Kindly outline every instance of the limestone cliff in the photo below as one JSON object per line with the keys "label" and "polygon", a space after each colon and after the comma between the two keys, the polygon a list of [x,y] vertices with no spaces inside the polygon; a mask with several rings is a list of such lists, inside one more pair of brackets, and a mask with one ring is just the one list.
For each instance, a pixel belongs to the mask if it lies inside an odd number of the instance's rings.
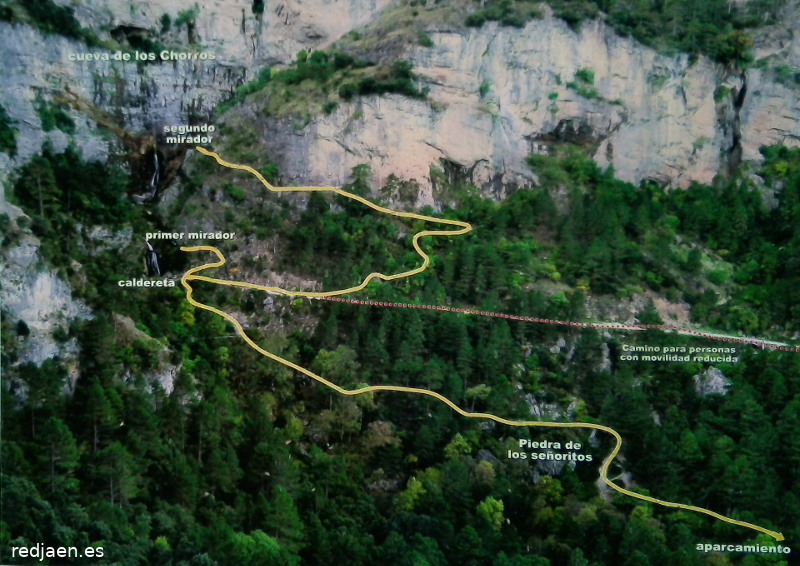
{"label": "limestone cliff", "polygon": [[[262,67],[289,63],[300,49],[324,47],[350,30],[366,23],[387,4],[389,0],[342,3],[332,16],[325,1],[284,2],[263,13],[254,13],[252,0],[203,2],[201,7],[184,2],[95,0],[75,5],[75,15],[82,25],[95,31],[101,38],[128,50],[135,50],[144,37],[157,39],[159,47],[180,51],[206,51],[214,54],[214,61],[173,61],[144,64],[133,61],[69,61],[70,54],[109,52],[101,48],[90,48],[76,41],[56,35],[45,35],[31,27],[0,22],[0,69],[3,79],[0,102],[16,122],[19,144],[16,159],[0,152],[0,178],[10,169],[25,162],[40,149],[44,140],[48,138],[57,150],[66,146],[70,139],[60,131],[44,132],[36,108],[37,99],[57,97],[68,85],[78,96],[117,116],[119,126],[135,133],[151,132],[165,125],[186,123],[191,119],[208,120],[219,102],[231,98],[236,88],[251,79]],[[87,159],[103,159],[112,151],[107,139],[98,135],[92,122],[76,115],[77,129],[75,137]],[[162,20],[165,15],[173,23],[166,32]],[[73,2],[61,1],[63,5],[74,6]]]}
{"label": "limestone cliff", "polygon": [[[340,106],[331,116],[318,119],[299,131],[293,120],[277,119],[260,125],[266,151],[280,162],[294,183],[344,183],[352,165],[370,162],[380,184],[392,173],[427,185],[430,166],[445,161],[458,166],[474,183],[497,192],[502,186],[535,183],[535,175],[524,162],[528,154],[545,151],[554,142],[567,141],[587,146],[600,166],[613,166],[618,177],[636,183],[646,179],[683,188],[694,182],[707,183],[741,161],[759,162],[758,147],[777,143],[798,144],[800,110],[796,103],[799,86],[776,81],[774,68],[780,64],[799,69],[798,40],[789,32],[776,41],[765,32],[760,44],[761,65],[739,74],[703,58],[693,63],[687,56],[667,57],[620,36],[599,21],[584,25],[578,34],[556,18],[530,21],[524,29],[501,27],[493,23],[478,29],[444,29],[428,32],[435,46],[409,48],[406,54],[430,89],[429,103],[396,96],[368,98]],[[258,108],[251,108],[246,118],[252,120]],[[592,84],[580,80],[593,75]]]}
{"label": "limestone cliff", "polygon": [[74,340],[66,342],[55,340],[53,335],[58,329],[65,335],[71,321],[75,319],[85,319],[91,316],[87,307],[73,298],[70,286],[47,267],[39,251],[40,241],[19,225],[18,220],[25,217],[18,208],[6,204],[0,208],[0,213],[6,214],[11,218],[8,233],[14,235],[15,244],[3,250],[0,256],[0,270],[3,274],[3,282],[0,291],[0,304],[9,317],[8,322],[14,324],[20,321],[25,323],[26,333],[18,336],[4,336],[4,340],[18,340],[19,361],[40,364],[47,359],[76,352]]}
{"label": "limestone cliff", "polygon": [[[798,142],[797,83],[776,81],[775,68],[800,69],[800,46],[790,25],[760,30],[754,50],[759,63],[741,75],[703,58],[693,63],[685,55],[665,56],[619,35],[600,21],[585,23],[579,33],[552,16],[530,22],[522,29],[489,24],[477,29],[434,20],[425,25],[426,10],[419,15],[434,46],[406,45],[399,55],[412,60],[431,94],[428,103],[393,96],[365,98],[342,106],[330,116],[317,116],[300,131],[292,120],[260,121],[266,148],[290,178],[303,182],[342,183],[353,165],[370,161],[380,181],[392,173],[427,184],[428,169],[442,158],[457,165],[485,188],[536,181],[523,159],[557,141],[574,141],[589,147],[600,165],[612,165],[621,178],[635,182],[650,179],[679,186],[709,181],[734,160],[758,161],[760,145]],[[68,62],[69,53],[94,50],[58,36],[45,36],[27,26],[0,24],[4,86],[0,100],[17,122],[22,143],[15,161],[0,153],[2,170],[25,161],[49,136],[58,148],[69,141],[61,132],[43,133],[34,107],[37,96],[53,96],[66,86],[118,117],[122,127],[138,132],[212,116],[216,105],[265,66],[288,66],[300,49],[326,48],[351,30],[369,29],[369,23],[401,3],[397,0],[365,0],[330,3],[322,0],[267,3],[261,13],[250,0],[212,1],[195,6],[184,2],[96,0],[77,4],[76,17],[103,37],[130,48],[137,36],[155,38],[165,46],[214,52],[215,61],[180,61],[145,64],[112,61]],[[88,158],[100,158],[109,152],[108,141],[91,134],[91,124],[84,119],[75,135]],[[785,22],[793,21],[800,11],[796,2],[786,9]],[[593,84],[581,84],[577,72],[591,73]]]}
{"label": "limestone cliff", "polygon": [[[292,60],[300,49],[323,47],[352,30],[365,25],[390,4],[393,0],[285,0],[278,2],[261,2],[262,12],[255,7],[260,3],[249,0],[209,0],[195,3],[184,0],[91,0],[77,5],[75,15],[84,26],[96,28],[100,22],[110,29],[126,28],[144,30],[157,30],[162,27],[161,20],[167,14],[173,23],[171,30],[172,39],[187,44],[197,43],[214,49],[223,63],[241,66],[251,70],[266,66],[282,65]],[[181,15],[191,13],[192,27],[176,25]],[[60,4],[73,5],[69,0],[62,0]]]}

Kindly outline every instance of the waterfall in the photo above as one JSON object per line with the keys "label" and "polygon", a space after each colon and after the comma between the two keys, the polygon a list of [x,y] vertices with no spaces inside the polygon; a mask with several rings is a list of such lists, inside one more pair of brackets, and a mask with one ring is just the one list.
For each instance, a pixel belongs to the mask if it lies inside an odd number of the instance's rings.
{"label": "waterfall", "polygon": [[160,276],[161,274],[157,255],[149,240],[145,238],[145,240],[147,247],[147,251],[145,252],[146,268],[147,266],[148,275]]}
{"label": "waterfall", "polygon": [[154,172],[150,183],[150,187],[152,191],[150,197],[151,199],[155,197],[158,190],[159,174],[160,167],[157,152],[155,148],[154,148],[153,152]]}

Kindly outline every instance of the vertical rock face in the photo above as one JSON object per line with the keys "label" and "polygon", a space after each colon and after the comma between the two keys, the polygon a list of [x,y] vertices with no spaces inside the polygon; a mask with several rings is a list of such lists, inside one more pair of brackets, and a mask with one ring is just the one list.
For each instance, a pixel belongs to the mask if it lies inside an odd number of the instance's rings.
{"label": "vertical rock face", "polygon": [[[800,47],[791,30],[766,29],[757,40],[757,56],[772,62],[738,77],[703,58],[693,64],[685,55],[667,57],[620,36],[601,22],[586,22],[578,34],[557,18],[544,18],[517,29],[491,23],[479,28],[429,30],[434,47],[409,46],[405,56],[415,62],[417,71],[430,88],[430,102],[412,101],[397,96],[375,97],[344,105],[330,116],[319,116],[298,133],[292,124],[271,123],[266,147],[298,182],[343,183],[353,165],[369,162],[381,181],[393,173],[429,185],[429,168],[443,160],[495,194],[506,185],[536,182],[524,158],[562,140],[579,143],[590,149],[600,166],[613,166],[618,176],[635,183],[647,178],[677,186],[709,181],[734,162],[759,160],[758,147],[777,142],[797,144],[800,118],[796,85],[776,82],[775,66],[800,67]],[[1,153],[0,165],[20,164],[39,149],[44,136],[32,104],[38,92],[48,96],[68,84],[80,95],[117,116],[125,127],[138,132],[209,116],[217,105],[265,66],[289,64],[300,49],[323,48],[375,18],[392,0],[337,2],[334,10],[326,0],[265,2],[214,0],[203,3],[95,0],[76,5],[76,15],[83,25],[104,30],[124,42],[138,33],[183,50],[214,52],[215,61],[178,61],[143,64],[132,62],[68,62],[70,53],[97,51],[56,36],[45,36],[25,26],[0,25],[0,48],[7,86],[0,95],[0,103],[11,110],[25,140],[14,163]],[[91,158],[107,154],[106,142],[90,135],[90,124],[82,123],[77,131],[85,154]],[[59,150],[68,140],[59,131],[48,134]]]}
{"label": "vertical rock face", "polygon": [[[754,47],[754,58],[767,64],[748,69],[747,76],[749,90],[740,113],[743,136],[743,160],[760,160],[758,149],[760,145],[784,144],[794,146],[800,144],[800,36],[797,25],[800,14],[800,3],[794,2],[785,12],[783,20],[786,24],[765,30],[759,35]],[[780,68],[786,72],[786,76],[781,77]]]}
{"label": "vertical rock face", "polygon": [[[788,146],[797,146],[800,141],[800,85],[789,86],[775,82],[773,74],[760,69],[748,70],[748,83],[752,85],[741,111],[741,125],[743,133],[743,161],[756,161],[760,159],[758,148],[762,145],[784,144]],[[796,69],[800,70],[800,61],[798,61]]]}
{"label": "vertical rock face", "polygon": [[[5,249],[0,258],[0,270],[3,274],[3,283],[0,289],[0,303],[10,315],[10,322],[23,321],[30,333],[20,340],[20,361],[39,364],[72,348],[74,344],[65,346],[53,339],[52,334],[58,328],[66,330],[70,322],[76,318],[90,318],[90,313],[87,307],[73,298],[69,285],[52,272],[44,268],[43,260],[39,252],[39,240],[32,236],[23,234],[17,244]],[[20,216],[19,210],[6,206],[0,208],[1,213]]]}
{"label": "vertical rock face", "polygon": [[[57,95],[67,86],[82,98],[115,115],[121,127],[136,132],[160,129],[162,125],[187,123],[190,118],[204,119],[211,115],[218,103],[231,97],[237,88],[252,78],[265,66],[289,64],[300,50],[323,47],[355,28],[366,23],[389,4],[391,0],[370,0],[358,2],[338,2],[332,11],[327,0],[297,0],[278,3],[264,2],[264,12],[254,12],[253,0],[218,0],[193,4],[185,2],[97,0],[76,4],[68,0],[61,0],[61,4],[72,7],[79,22],[105,38],[108,34],[124,44],[132,37],[155,38],[171,51],[203,51],[215,54],[214,61],[172,61],[143,64],[132,61],[69,61],[70,54],[108,52],[56,35],[45,35],[30,27],[0,22],[0,69],[3,73],[3,88],[0,92],[0,102],[9,112],[19,131],[20,146],[15,160],[0,152],[0,172],[25,162],[40,149],[43,141],[48,138],[58,151],[67,145],[69,137],[58,131],[44,133],[35,109],[35,101],[38,95],[48,100]],[[93,131],[93,124],[76,115],[77,127],[76,136],[87,159],[102,159],[109,153],[108,143]],[[164,31],[163,16],[170,20],[169,31]]]}
{"label": "vertical rock face", "polygon": [[[723,133],[717,131],[713,93],[717,78],[714,66],[704,60],[690,67],[685,57],[667,58],[616,35],[599,21],[586,25],[578,35],[557,19],[534,20],[524,30],[489,28],[464,35],[445,34],[440,37],[439,48],[419,55],[419,69],[444,86],[435,92],[448,107],[445,113],[458,111],[467,104],[489,115],[493,140],[491,159],[513,175],[528,175],[523,159],[543,145],[558,141],[574,141],[595,149],[595,157],[601,165],[612,165],[620,178],[635,181],[650,177],[683,185],[692,180],[709,181],[718,167],[718,152],[710,148],[698,156],[691,143],[700,137],[709,140],[709,147],[724,145]],[[459,151],[454,157],[458,162],[486,149],[484,141],[476,138],[470,151]],[[480,99],[481,84],[487,94]],[[457,136],[463,140],[477,136]]]}
{"label": "vertical rock face", "polygon": [[[550,18],[529,22],[524,29],[501,27],[493,23],[477,30],[429,32],[434,48],[415,47],[406,55],[415,62],[417,72],[430,87],[430,102],[410,101],[394,95],[342,105],[333,115],[318,119],[300,131],[280,119],[268,125],[274,142],[264,133],[266,149],[280,160],[298,183],[344,183],[351,166],[370,162],[380,182],[392,173],[427,184],[429,166],[441,161],[460,167],[474,183],[493,190],[508,184],[529,184],[536,179],[524,161],[530,153],[543,152],[554,143],[566,141],[587,146],[600,166],[613,166],[617,177],[636,183],[647,179],[684,188],[693,182],[707,183],[740,160],[758,161],[760,145],[783,142],[792,145],[798,142],[800,110],[790,88],[774,81],[774,72],[756,68],[732,77],[721,67],[704,58],[692,63],[687,56],[667,57],[620,36],[601,22],[587,22],[577,34],[559,20]],[[775,56],[789,57],[797,47],[775,48]]]}
{"label": "vertical rock face", "polygon": [[[75,13],[84,26],[96,27],[99,22],[107,23],[112,29],[123,25],[149,30],[161,29],[161,18],[167,14],[173,24],[175,38],[186,44],[196,43],[215,50],[224,63],[255,69],[268,65],[283,65],[294,59],[297,52],[303,49],[323,47],[352,30],[367,24],[394,0],[285,0],[276,2],[269,0],[207,0],[195,3],[182,0],[95,0],[77,5]],[[192,27],[175,25],[181,15],[193,12]],[[74,5],[70,0],[61,0],[63,5]]]}
{"label": "vertical rock face", "polygon": [[[119,126],[134,132],[145,132],[166,124],[185,124],[190,116],[208,117],[219,101],[230,96],[235,88],[244,82],[247,73],[245,67],[216,62],[198,61],[174,61],[146,64],[129,61],[69,61],[69,55],[106,52],[57,36],[43,36],[31,27],[0,24],[0,52],[4,65],[4,87],[0,95],[0,102],[17,123],[19,146],[14,165],[23,163],[40,150],[42,141],[50,139],[58,151],[68,143],[68,137],[61,132],[44,132],[36,110],[37,98],[51,99],[61,94],[66,87],[81,97],[115,116]],[[77,127],[76,138],[85,157],[91,159],[104,157],[108,152],[108,143],[98,136],[91,123],[81,116],[74,115]],[[7,154],[0,154],[0,159],[9,162]]]}

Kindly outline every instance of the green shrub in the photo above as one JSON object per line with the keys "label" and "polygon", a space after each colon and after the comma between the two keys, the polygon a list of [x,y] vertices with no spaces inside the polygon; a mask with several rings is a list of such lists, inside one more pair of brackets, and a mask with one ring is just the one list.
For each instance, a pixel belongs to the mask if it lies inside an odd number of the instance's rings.
{"label": "green shrub", "polygon": [[90,29],[83,28],[75,17],[73,9],[65,6],[60,6],[52,0],[34,0],[16,3],[25,10],[30,17],[35,28],[47,34],[56,34],[82,41],[89,46],[96,47],[101,46],[101,42],[95,33]]}
{"label": "green shrub", "polygon": [[488,19],[485,14],[483,10],[481,10],[469,15],[465,21],[466,25],[470,27],[479,27],[483,25]]}
{"label": "green shrub", "polygon": [[75,134],[75,123],[67,113],[68,105],[46,101],[41,95],[37,95],[36,104],[36,110],[42,124],[43,131],[50,131],[58,129],[68,134]]}
{"label": "green shrub", "polygon": [[177,16],[175,20],[175,25],[178,29],[183,26],[193,26],[196,24],[196,20],[199,14],[199,7],[196,3],[193,8],[180,11]]}
{"label": "green shrub", "polygon": [[248,95],[263,89],[272,77],[272,69],[267,67],[260,70],[255,79],[243,85],[237,89],[234,98],[219,104],[218,109],[220,114],[232,106],[241,103]]}
{"label": "green shrub", "polygon": [[[337,92],[342,99],[349,100],[358,95],[367,95],[387,93],[397,93],[416,98],[425,98],[427,94],[416,87],[412,62],[398,59],[391,67],[373,65],[366,61],[354,59],[351,55],[341,52],[327,53],[319,50],[310,52],[304,50],[298,53],[294,67],[283,71],[274,71],[268,68],[262,70],[256,79],[238,89],[234,98],[220,105],[218,110],[223,111],[242,100],[249,94],[261,90],[271,81],[291,86],[298,86],[308,80],[323,88],[316,87],[314,91],[325,96],[327,91]],[[329,115],[337,106],[337,101],[329,101],[322,103],[322,110]],[[280,95],[288,98],[292,94],[287,88]],[[364,73],[355,71],[359,69],[365,69]]]}
{"label": "green shrub", "polygon": [[16,122],[9,116],[5,108],[0,104],[0,151],[8,154],[12,157],[16,155],[17,148],[16,137],[18,133],[17,129],[13,127]]}
{"label": "green shrub", "polygon": [[647,80],[648,85],[654,90],[658,90],[664,87],[669,80],[669,75],[654,73],[648,75]]}
{"label": "green shrub", "polygon": [[721,85],[715,89],[714,96],[715,103],[720,103],[726,100],[730,93],[730,88],[723,85]]}
{"label": "green shrub", "polygon": [[566,84],[567,87],[574,91],[578,94],[588,99],[595,99],[599,98],[599,92],[594,87],[588,86],[582,83],[571,81]]}
{"label": "green shrub", "polygon": [[225,183],[222,188],[224,194],[237,204],[243,203],[246,199],[246,193],[240,188],[230,183]]}
{"label": "green shrub", "polygon": [[541,19],[545,17],[545,13],[539,6],[535,6],[528,10],[528,17],[531,19]]}
{"label": "green shrub", "polygon": [[424,33],[420,33],[418,40],[419,45],[427,48],[431,48],[435,45],[432,39],[428,35]]}
{"label": "green shrub", "polygon": [[708,272],[707,277],[710,282],[716,285],[722,285],[729,280],[729,276],[728,272],[723,269],[717,269]]}
{"label": "green shrub", "polygon": [[776,81],[787,86],[795,86],[800,85],[800,69],[795,68],[788,65],[780,65],[774,68]]}
{"label": "green shrub", "polygon": [[356,83],[351,82],[349,83],[345,83],[340,86],[338,90],[338,94],[341,98],[345,100],[349,100],[358,93],[358,87]]}
{"label": "green shrub", "polygon": [[488,93],[491,87],[491,83],[485,81],[480,85],[479,92],[480,98],[484,98]]}
{"label": "green shrub", "polygon": [[298,84],[306,80],[310,80],[321,83],[327,81],[331,76],[335,69],[340,69],[348,67],[353,64],[353,59],[349,55],[343,54],[337,54],[333,56],[333,62],[327,52],[316,50],[309,54],[304,51],[300,52],[294,68],[282,72],[276,75],[275,79],[285,84],[294,85]]}
{"label": "green shrub", "polygon": [[399,60],[394,63],[387,74],[377,73],[371,76],[367,76],[355,82],[346,83],[340,86],[338,93],[341,98],[348,100],[357,94],[362,96],[375,94],[392,93],[402,94],[414,98],[425,98],[426,93],[418,89],[414,82],[415,76],[412,71],[413,65],[410,61]]}
{"label": "green shrub", "polygon": [[333,65],[334,69],[339,70],[345,69],[356,65],[354,58],[350,55],[345,53],[337,52],[333,56]]}
{"label": "green shrub", "polygon": [[[492,1],[480,9],[468,16],[465,22],[468,27],[479,27],[488,21],[499,21],[501,25],[520,28],[524,27],[527,19],[517,8],[515,4],[512,0],[501,0],[497,1]],[[531,10],[528,17],[540,17],[541,14],[535,10]]]}
{"label": "green shrub", "polygon": [[690,250],[687,256],[687,258],[684,266],[685,270],[691,274],[695,274],[699,273],[702,267],[702,253],[699,248],[694,247]]}
{"label": "green shrub", "polygon": [[575,72],[575,79],[585,84],[590,85],[594,85],[595,76],[594,71],[590,69],[586,68],[582,68]]}
{"label": "green shrub", "polygon": [[255,80],[237,89],[237,95],[242,97],[262,89],[270,80],[272,76],[272,69],[268,67],[260,70]]}
{"label": "green shrub", "polygon": [[172,22],[170,15],[166,13],[161,16],[160,20],[161,28],[161,33],[164,34],[170,32]]}
{"label": "green shrub", "polygon": [[272,184],[276,184],[279,179],[279,170],[277,164],[273,162],[270,162],[264,167],[259,170],[261,174],[266,180]]}
{"label": "green shrub", "polygon": [[578,31],[583,21],[596,18],[599,12],[598,8],[594,1],[582,0],[551,0],[549,3],[554,10],[554,15],[567,23],[571,29]]}
{"label": "green shrub", "polygon": [[582,68],[577,70],[574,76],[574,80],[567,83],[566,86],[586,98],[591,99],[595,99],[599,98],[599,93],[593,86],[595,78],[595,75],[593,70],[586,68]]}

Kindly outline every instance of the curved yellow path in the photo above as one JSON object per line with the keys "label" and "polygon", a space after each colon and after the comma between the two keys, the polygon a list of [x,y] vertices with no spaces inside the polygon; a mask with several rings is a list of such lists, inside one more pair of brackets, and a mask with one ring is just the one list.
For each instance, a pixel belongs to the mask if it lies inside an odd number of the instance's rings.
{"label": "curved yellow path", "polygon": [[307,297],[320,297],[341,295],[363,290],[373,278],[387,281],[410,277],[424,271],[430,263],[430,257],[420,248],[419,239],[426,236],[453,236],[465,234],[473,229],[469,223],[426,216],[413,213],[394,211],[373,203],[362,197],[333,187],[274,187],[256,170],[248,166],[231,163],[224,160],[216,153],[197,146],[198,151],[215,159],[221,166],[251,173],[270,191],[277,192],[321,191],[334,193],[357,201],[375,210],[392,216],[439,223],[458,227],[458,230],[425,230],[414,235],[412,242],[416,251],[423,259],[422,265],[414,269],[393,275],[372,272],[360,284],[350,288],[326,292],[291,291],[276,287],[262,286],[244,282],[225,280],[199,275],[203,271],[224,266],[227,258],[214,246],[200,246],[182,247],[181,250],[189,253],[210,252],[216,255],[217,260],[188,270],[181,279],[181,284],[186,290],[186,298],[195,307],[217,314],[232,324],[241,338],[252,348],[262,355],[298,372],[345,396],[355,396],[368,393],[386,391],[421,395],[434,398],[450,407],[455,412],[467,418],[487,420],[514,427],[567,428],[597,430],[610,434],[615,440],[615,447],[601,465],[600,472],[602,481],[611,488],[624,495],[666,507],[682,509],[707,515],[722,521],[764,533],[780,541],[785,540],[782,534],[754,524],[730,518],[705,508],[662,500],[630,491],[612,482],[608,477],[609,468],[622,447],[622,438],[617,431],[607,426],[592,423],[572,422],[514,421],[491,414],[466,411],[445,396],[430,390],[412,387],[384,385],[367,386],[356,389],[346,389],[307,369],[262,348],[248,336],[239,321],[224,311],[197,301],[193,296],[192,281],[201,281],[225,286],[272,292],[290,296]]}

